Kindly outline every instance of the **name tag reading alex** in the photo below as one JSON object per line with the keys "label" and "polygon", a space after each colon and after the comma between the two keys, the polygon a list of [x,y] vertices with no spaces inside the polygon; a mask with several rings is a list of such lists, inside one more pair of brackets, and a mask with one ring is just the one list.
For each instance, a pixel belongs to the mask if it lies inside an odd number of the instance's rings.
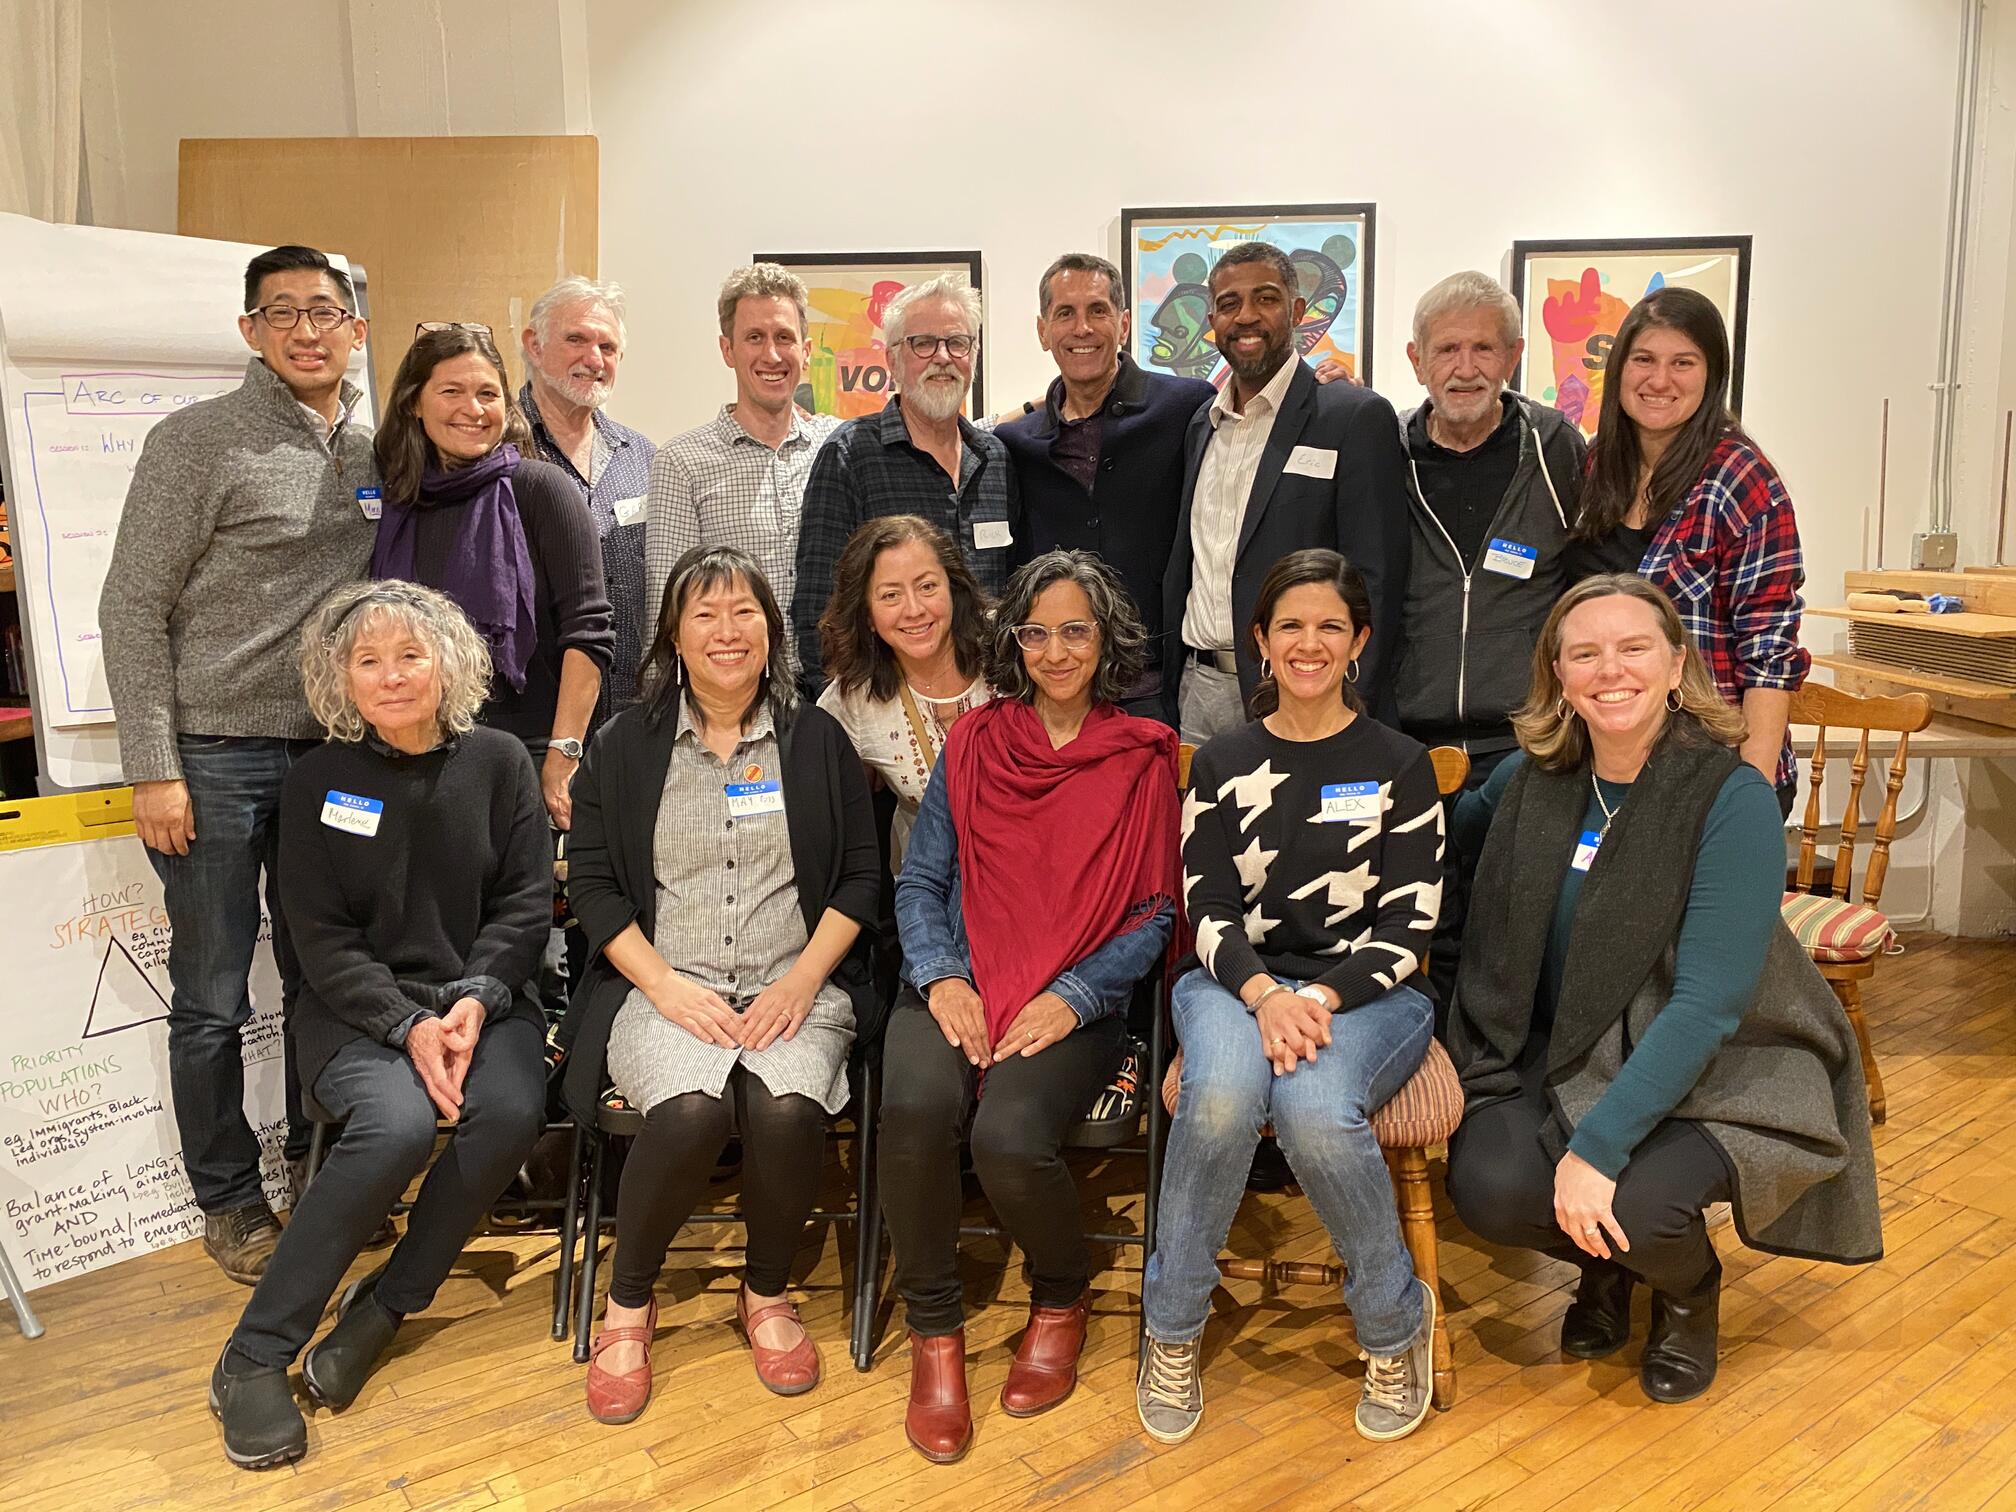
{"label": "name tag reading alex", "polygon": [[1589,871],[1601,843],[1601,835],[1599,831],[1589,830],[1583,832],[1578,840],[1571,864],[1572,869],[1585,873]]}
{"label": "name tag reading alex", "polygon": [[779,778],[762,781],[726,784],[724,788],[731,817],[742,818],[784,812],[784,802]]}
{"label": "name tag reading alex", "polygon": [[356,503],[365,519],[376,521],[382,517],[382,491],[376,487],[360,487],[355,492]]}
{"label": "name tag reading alex", "polygon": [[1537,549],[1507,539],[1495,538],[1489,541],[1483,565],[1489,571],[1521,580],[1531,579],[1537,560]]}
{"label": "name tag reading alex", "polygon": [[321,816],[322,823],[338,830],[368,838],[375,837],[381,823],[384,807],[382,800],[347,793],[337,790],[328,790]]}
{"label": "name tag reading alex", "polygon": [[1373,780],[1352,783],[1323,785],[1320,792],[1321,804],[1318,822],[1362,821],[1376,819],[1379,815],[1379,784]]}
{"label": "name tag reading alex", "polygon": [[975,521],[973,527],[975,547],[981,550],[1006,548],[1013,543],[1010,524],[1006,521]]}

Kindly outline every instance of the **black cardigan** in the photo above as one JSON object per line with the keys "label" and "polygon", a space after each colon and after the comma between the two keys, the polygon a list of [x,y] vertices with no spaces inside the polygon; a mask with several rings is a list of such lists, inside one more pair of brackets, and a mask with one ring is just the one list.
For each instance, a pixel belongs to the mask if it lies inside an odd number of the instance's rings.
{"label": "black cardigan", "polygon": [[[625,710],[598,731],[573,785],[568,894],[575,915],[587,936],[589,964],[573,997],[561,1037],[569,1049],[564,1081],[565,1100],[578,1118],[591,1119],[606,1081],[605,1060],[610,1027],[633,985],[604,955],[606,945],[634,921],[649,940],[654,935],[657,903],[653,849],[656,821],[677,728],[675,715],[651,723],[644,705]],[[840,724],[817,707],[802,704],[778,729],[781,781],[787,797],[787,832],[808,937],[829,906],[862,924],[862,932],[831,978],[853,1000],[858,1050],[869,1050],[879,1039],[884,1009],[871,981],[870,956],[878,926],[881,866],[872,801],[863,766]]]}

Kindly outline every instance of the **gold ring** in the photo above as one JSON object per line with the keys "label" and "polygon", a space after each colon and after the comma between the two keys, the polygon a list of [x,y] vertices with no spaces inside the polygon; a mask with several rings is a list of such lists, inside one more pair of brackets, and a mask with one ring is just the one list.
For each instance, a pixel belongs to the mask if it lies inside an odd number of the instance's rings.
{"label": "gold ring", "polygon": [[1279,1046],[1286,1044],[1285,1037],[1277,1037],[1270,1041],[1270,1046]]}

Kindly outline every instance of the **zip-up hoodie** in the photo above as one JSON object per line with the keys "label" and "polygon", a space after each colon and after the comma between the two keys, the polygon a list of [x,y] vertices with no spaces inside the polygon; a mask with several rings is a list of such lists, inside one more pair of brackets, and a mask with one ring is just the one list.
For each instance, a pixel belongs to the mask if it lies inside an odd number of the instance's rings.
{"label": "zip-up hoodie", "polygon": [[1513,393],[1520,438],[1519,461],[1475,562],[1460,561],[1454,539],[1424,500],[1417,461],[1426,440],[1426,405],[1399,417],[1409,459],[1408,484],[1413,551],[1403,616],[1403,642],[1396,685],[1401,727],[1426,744],[1454,743],[1477,755],[1515,745],[1509,717],[1524,701],[1530,684],[1532,654],[1545,618],[1568,583],[1569,532],[1577,517],[1585,444],[1579,432],[1558,411]]}

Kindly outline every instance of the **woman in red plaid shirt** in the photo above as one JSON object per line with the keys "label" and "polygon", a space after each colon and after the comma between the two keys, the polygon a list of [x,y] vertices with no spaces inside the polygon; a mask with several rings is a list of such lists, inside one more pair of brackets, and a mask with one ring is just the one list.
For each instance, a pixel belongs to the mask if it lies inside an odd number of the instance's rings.
{"label": "woman in red plaid shirt", "polygon": [[1782,812],[1789,813],[1796,780],[1787,729],[1791,696],[1804,682],[1811,659],[1799,642],[1803,562],[1792,502],[1778,474],[1728,409],[1729,345],[1720,314],[1710,300],[1692,289],[1666,286],[1644,297],[1623,320],[1607,362],[1598,431],[1589,451],[1577,533],[1583,543],[1581,572],[1634,571],[1660,586],[1673,601],[1726,699],[1740,708],[1748,726],[1740,754],[1775,784]]}

